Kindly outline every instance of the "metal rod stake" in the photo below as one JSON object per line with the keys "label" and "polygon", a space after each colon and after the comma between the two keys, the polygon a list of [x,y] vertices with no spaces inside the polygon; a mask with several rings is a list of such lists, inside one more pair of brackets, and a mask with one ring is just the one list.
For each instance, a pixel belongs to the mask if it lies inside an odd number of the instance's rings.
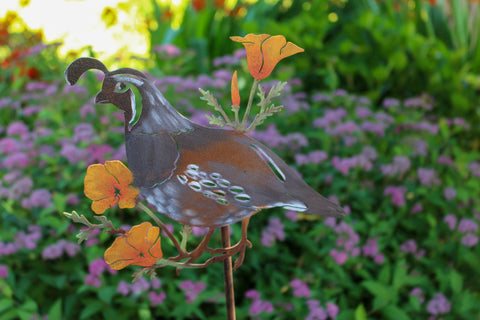
{"label": "metal rod stake", "polygon": [[[223,261],[224,271],[224,277],[225,291],[227,314],[227,320],[236,320],[235,310],[234,287],[233,277],[232,262],[232,258],[230,257]],[[225,226],[221,228],[221,233],[222,245],[224,249],[230,247],[230,226]]]}

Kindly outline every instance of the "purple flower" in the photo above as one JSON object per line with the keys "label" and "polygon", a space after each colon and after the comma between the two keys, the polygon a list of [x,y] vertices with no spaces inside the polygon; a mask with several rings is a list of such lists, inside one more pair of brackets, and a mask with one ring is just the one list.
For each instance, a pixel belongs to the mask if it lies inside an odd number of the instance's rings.
{"label": "purple flower", "polygon": [[100,287],[102,283],[100,279],[96,276],[91,274],[87,274],[84,279],[85,285],[88,286],[96,287]]}
{"label": "purple flower", "polygon": [[405,205],[405,200],[406,188],[402,186],[387,186],[384,191],[384,195],[391,195],[392,199],[392,204],[393,204],[398,207]]}
{"label": "purple flower", "polygon": [[446,187],[444,190],[444,196],[447,201],[449,201],[455,198],[456,196],[456,189],[452,187]]}
{"label": "purple flower", "polygon": [[250,315],[254,316],[259,314],[263,312],[268,313],[274,312],[273,311],[273,305],[269,302],[260,300],[260,294],[257,290],[251,289],[245,293],[245,297],[252,299],[252,303],[249,310]]}
{"label": "purple flower", "polygon": [[417,245],[414,239],[410,239],[400,245],[400,249],[405,252],[414,254],[417,250]]}
{"label": "purple flower", "polygon": [[478,162],[471,162],[470,164],[469,162],[468,168],[471,172],[473,176],[480,177],[480,163]]}
{"label": "purple flower", "polygon": [[319,301],[317,300],[307,300],[307,305],[309,309],[309,313],[306,319],[307,320],[326,320],[328,316],[327,312],[319,305]]}
{"label": "purple flower", "polygon": [[443,220],[448,226],[450,230],[454,230],[456,226],[457,220],[457,219],[453,214],[449,214],[445,216]]}
{"label": "purple flower", "polygon": [[89,273],[96,276],[100,276],[104,271],[107,267],[107,265],[103,258],[98,258],[94,260],[89,264]]}
{"label": "purple flower", "polygon": [[412,213],[414,214],[419,213],[423,211],[423,207],[421,203],[417,202],[418,203],[415,203],[412,209]]}
{"label": "purple flower", "polygon": [[106,155],[112,153],[113,149],[111,146],[107,145],[90,145],[87,149],[88,158],[87,160],[87,164],[89,165],[95,163],[101,163],[105,162]]}
{"label": "purple flower", "polygon": [[462,245],[466,246],[467,247],[471,247],[475,246],[478,242],[478,237],[470,233],[468,233],[462,237],[461,241]]}
{"label": "purple flower", "polygon": [[95,114],[95,110],[94,106],[90,104],[87,104],[83,106],[82,107],[80,110],[81,117],[84,118],[89,114]]}
{"label": "purple flower", "polygon": [[377,264],[382,264],[384,261],[384,255],[380,253],[379,253],[377,254],[376,254],[374,258],[374,262]]}
{"label": "purple flower", "polygon": [[441,182],[437,176],[437,172],[433,169],[419,168],[417,171],[418,177],[420,181],[420,183],[424,186],[431,187],[435,185],[439,185]]}
{"label": "purple flower", "polygon": [[95,137],[95,133],[94,129],[92,125],[88,123],[80,123],[74,127],[74,131],[73,142],[77,144],[81,142],[86,142],[88,143],[92,141]]}
{"label": "purple flower", "polygon": [[251,316],[258,315],[263,312],[267,313],[271,313],[273,310],[273,306],[270,302],[266,301],[263,301],[259,299],[257,300],[253,300],[251,305],[249,309],[249,313]]}
{"label": "purple flower", "polygon": [[148,296],[152,307],[163,304],[164,299],[165,301],[166,296],[165,292],[162,292],[156,293],[152,291],[148,293]]}
{"label": "purple flower", "polygon": [[343,251],[339,251],[335,249],[330,250],[330,254],[334,261],[339,265],[343,265],[348,259],[348,255],[347,253]]}
{"label": "purple flower", "polygon": [[52,196],[50,192],[46,189],[37,189],[32,192],[29,198],[26,198],[22,200],[22,206],[27,209],[33,208],[36,207],[47,208],[53,205],[52,200]]}
{"label": "purple flower", "polygon": [[33,182],[31,178],[29,177],[23,177],[15,182],[10,188],[8,197],[14,200],[18,200],[22,195],[27,194],[30,192],[33,186]]}
{"label": "purple flower", "polygon": [[260,299],[260,293],[258,291],[254,289],[250,289],[245,292],[245,297],[250,299],[257,300],[255,299]]}
{"label": "purple flower", "polygon": [[415,139],[412,143],[415,150],[412,152],[412,156],[418,155],[422,156],[426,156],[427,155],[428,147],[428,143],[421,139]]}
{"label": "purple flower", "polygon": [[337,316],[339,312],[339,308],[336,304],[329,302],[326,303],[326,308],[328,316],[332,319],[335,319]]}
{"label": "purple flower", "polygon": [[270,218],[269,223],[266,228],[266,229],[262,231],[262,237],[261,242],[263,246],[270,247],[274,245],[276,239],[277,240],[281,241],[285,240],[284,226],[280,219],[276,217],[274,218]]}
{"label": "purple flower", "polygon": [[298,213],[294,211],[293,211],[290,210],[285,212],[285,217],[290,220],[294,222],[298,221]]}
{"label": "purple flower", "polygon": [[389,109],[394,107],[398,107],[400,104],[399,100],[392,98],[385,98],[382,104],[384,108]]}
{"label": "purple flower", "polygon": [[360,106],[356,108],[356,114],[359,119],[367,118],[368,117],[372,115],[372,111],[368,108],[366,107]]}
{"label": "purple flower", "polygon": [[365,245],[361,247],[363,248],[362,249],[364,256],[371,257],[375,257],[378,253],[378,242],[374,239],[368,239]]}
{"label": "purple flower", "polygon": [[440,164],[446,164],[452,166],[456,165],[455,164],[454,160],[446,156],[439,156],[437,159],[437,163]]}
{"label": "purple flower", "polygon": [[447,299],[442,293],[436,293],[433,299],[428,302],[427,307],[427,311],[432,315],[446,314],[446,313],[450,312],[451,308],[451,304]]}
{"label": "purple flower", "polygon": [[141,293],[150,289],[150,285],[148,281],[144,278],[141,278],[137,280],[130,286],[131,295],[137,296],[141,294]]}
{"label": "purple flower", "polygon": [[385,134],[385,129],[383,125],[370,121],[366,121],[361,124],[361,129],[366,132],[370,132],[380,137],[383,137]]}
{"label": "purple flower", "polygon": [[88,155],[88,151],[84,149],[80,149],[75,146],[75,145],[68,143],[64,143],[60,151],[60,155],[64,157],[72,164],[73,164],[77,163],[85,159]]}
{"label": "purple flower", "polygon": [[324,102],[329,102],[331,101],[331,97],[328,95],[321,93],[317,93],[313,95],[311,99],[312,99],[313,102],[321,102],[326,101]]}
{"label": "purple flower", "polygon": [[421,306],[425,300],[425,298],[423,294],[423,290],[421,288],[417,287],[416,287],[412,289],[410,293],[411,296],[415,296],[418,300]]}
{"label": "purple flower", "polygon": [[477,232],[478,230],[478,225],[474,220],[465,218],[462,218],[459,223],[458,227],[458,231],[463,233],[470,232]]}
{"label": "purple flower", "polygon": [[29,130],[27,126],[22,122],[20,121],[15,121],[17,122],[12,122],[7,128],[7,135],[10,136],[16,135],[23,136],[29,132]]}
{"label": "purple flower", "polygon": [[11,154],[4,158],[3,163],[3,164],[7,169],[11,170],[15,168],[20,168],[18,169],[26,168],[30,163],[30,161],[29,156],[25,153],[21,152],[17,152]]}
{"label": "purple flower", "polygon": [[199,237],[204,235],[208,232],[209,228],[207,227],[197,227],[193,226],[192,228],[192,232],[194,236]]}
{"label": "purple flower", "polygon": [[8,276],[8,268],[6,266],[2,265],[0,265],[0,279],[3,278],[7,278]]}
{"label": "purple flower", "polygon": [[410,169],[411,163],[409,158],[405,156],[395,156],[393,160],[392,164],[384,165],[381,166],[381,170],[383,174],[387,176],[402,175],[408,171]]}
{"label": "purple flower", "polygon": [[336,218],[332,217],[326,217],[324,220],[325,227],[326,226],[331,228],[335,228],[336,224]]}
{"label": "purple flower", "polygon": [[162,284],[161,280],[158,278],[156,277],[151,279],[150,284],[151,288],[156,290],[160,288]]}
{"label": "purple flower", "polygon": [[329,125],[340,123],[343,118],[347,115],[347,113],[346,109],[342,108],[339,108],[335,109],[326,109],[323,117],[315,119],[313,122],[314,127],[327,129],[331,126]]}
{"label": "purple flower", "polygon": [[10,137],[6,137],[0,140],[0,150],[3,154],[7,154],[19,152],[21,150],[20,145],[21,147],[21,143],[15,139]]}
{"label": "purple flower", "polygon": [[63,254],[63,247],[57,243],[55,243],[44,248],[44,249],[42,252],[42,258],[45,260],[57,259],[58,258]]}
{"label": "purple flower", "polygon": [[193,303],[199,294],[205,290],[206,286],[206,284],[200,281],[195,283],[189,280],[186,280],[181,283],[180,282],[179,288],[184,291],[184,294],[188,303]]}
{"label": "purple flower", "polygon": [[118,285],[117,288],[117,292],[124,296],[127,296],[130,292],[130,285],[126,282],[122,280]]}
{"label": "purple flower", "polygon": [[293,295],[296,297],[305,297],[307,298],[311,296],[311,292],[306,283],[303,282],[299,279],[295,279],[291,281],[290,284],[293,290]]}
{"label": "purple flower", "polygon": [[79,245],[75,243],[71,242],[65,241],[63,245],[64,251],[70,257],[72,257],[76,255],[81,249]]}
{"label": "purple flower", "polygon": [[357,124],[352,121],[347,121],[347,122],[339,124],[334,128],[333,129],[330,133],[335,136],[339,136],[347,134],[351,134],[359,131],[359,126],[358,128]]}
{"label": "purple flower", "polygon": [[154,51],[160,54],[162,54],[168,58],[172,58],[178,56],[181,52],[180,48],[172,44],[166,44],[162,45],[158,45],[154,47]]}

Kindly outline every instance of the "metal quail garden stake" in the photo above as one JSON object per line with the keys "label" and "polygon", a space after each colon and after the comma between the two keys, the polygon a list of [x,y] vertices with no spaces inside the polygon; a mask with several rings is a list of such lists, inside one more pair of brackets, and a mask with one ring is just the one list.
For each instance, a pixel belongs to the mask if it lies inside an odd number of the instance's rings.
{"label": "metal quail garden stake", "polygon": [[[233,41],[241,42],[246,47],[249,70],[254,79],[250,96],[244,115],[240,121],[240,103],[236,71],[232,80],[232,120],[209,92],[201,90],[204,99],[222,115],[210,118],[211,122],[223,126],[232,126],[234,130],[207,127],[196,124],[178,113],[146,76],[137,70],[126,68],[110,71],[98,60],[91,58],[78,58],[66,69],[66,81],[73,86],[83,73],[91,69],[97,69],[105,74],[101,91],[95,96],[95,103],[112,103],[124,112],[124,124],[128,170],[119,160],[89,166],[85,180],[85,195],[93,200],[92,209],[96,214],[103,214],[106,209],[117,204],[122,208],[139,206],[157,223],[158,227],[154,227],[148,222],[135,226],[128,232],[114,228],[112,223],[103,215],[96,217],[100,224],[94,224],[75,212],[65,214],[75,221],[85,224],[87,228],[80,236],[80,240],[85,239],[96,228],[107,228],[119,235],[105,254],[105,260],[113,269],[121,269],[129,265],[145,266],[136,276],[154,272],[156,268],[169,265],[179,268],[194,267],[205,267],[215,262],[224,261],[228,320],[235,318],[231,256],[238,254],[233,268],[238,268],[244,260],[246,247],[252,247],[246,235],[251,216],[262,209],[276,207],[317,215],[340,217],[346,215],[341,207],[320,195],[303,181],[295,171],[266,146],[245,134],[283,107],[271,105],[271,99],[279,94],[284,84],[280,83],[267,93],[257,84],[269,75],[279,60],[304,50],[280,36],[258,35],[250,34],[244,37],[232,37]],[[185,225],[180,243],[165,226],[154,212],[135,198],[140,193],[157,212]],[[190,226],[207,227],[208,231],[196,249],[190,251],[185,248]],[[177,249],[178,255],[174,257],[164,258],[160,247],[159,227],[166,233]],[[242,221],[242,235],[238,243],[231,247],[229,225]],[[260,111],[248,125],[253,99],[256,91],[260,92]],[[208,245],[216,228],[221,228],[222,248],[211,249]],[[141,97],[142,111],[135,123],[135,95],[128,86],[135,86]],[[195,263],[207,250],[212,256],[202,263]]]}

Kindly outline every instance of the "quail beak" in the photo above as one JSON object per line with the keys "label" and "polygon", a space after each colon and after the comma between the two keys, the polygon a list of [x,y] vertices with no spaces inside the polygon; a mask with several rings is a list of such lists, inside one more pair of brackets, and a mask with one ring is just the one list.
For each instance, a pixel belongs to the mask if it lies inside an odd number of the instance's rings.
{"label": "quail beak", "polygon": [[103,104],[110,103],[110,101],[106,94],[102,91],[100,91],[95,97],[95,103],[99,104]]}

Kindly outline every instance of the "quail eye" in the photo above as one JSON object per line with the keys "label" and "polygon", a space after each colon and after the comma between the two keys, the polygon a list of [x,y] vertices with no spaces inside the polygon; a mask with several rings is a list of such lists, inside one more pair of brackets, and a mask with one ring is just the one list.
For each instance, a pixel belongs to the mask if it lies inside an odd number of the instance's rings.
{"label": "quail eye", "polygon": [[117,92],[123,92],[126,88],[126,87],[125,83],[121,82],[117,82],[115,86],[115,87],[114,91]]}

